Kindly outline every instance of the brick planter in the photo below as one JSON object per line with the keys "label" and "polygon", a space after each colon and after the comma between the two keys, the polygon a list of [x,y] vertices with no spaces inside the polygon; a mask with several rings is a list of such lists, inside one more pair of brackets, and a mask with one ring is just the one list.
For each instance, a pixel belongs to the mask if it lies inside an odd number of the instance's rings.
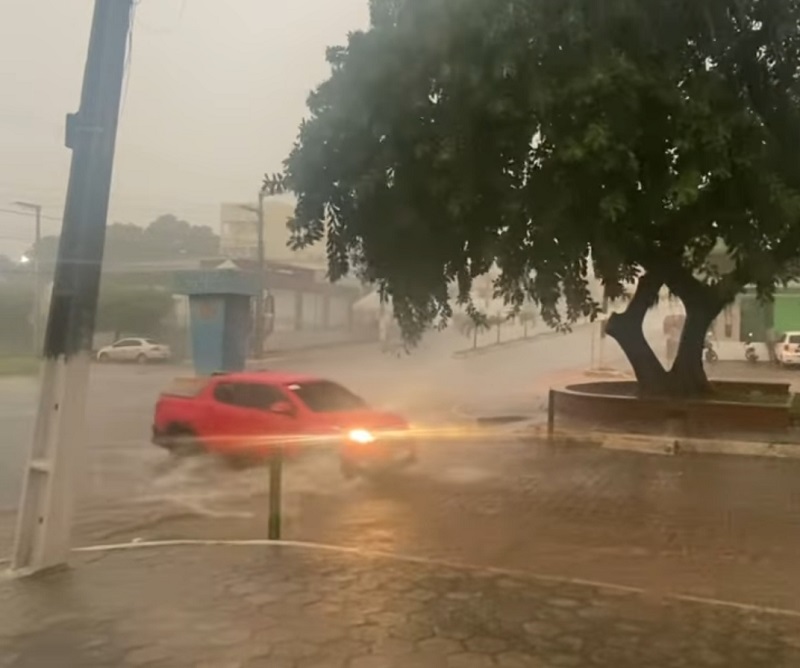
{"label": "brick planter", "polygon": [[[551,420],[560,425],[564,423],[638,433],[709,438],[747,433],[776,435],[788,432],[791,422],[790,410],[792,399],[788,383],[772,383],[732,381],[714,381],[713,386],[723,395],[720,399],[684,400],[636,397],[636,383],[627,381],[606,381],[574,384],[551,391]],[[737,401],[722,397],[737,394],[750,394],[752,399]]]}

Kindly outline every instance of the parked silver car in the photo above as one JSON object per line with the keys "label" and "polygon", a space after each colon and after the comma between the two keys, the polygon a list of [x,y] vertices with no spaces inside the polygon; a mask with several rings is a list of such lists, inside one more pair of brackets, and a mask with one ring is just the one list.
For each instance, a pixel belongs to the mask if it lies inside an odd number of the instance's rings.
{"label": "parked silver car", "polygon": [[172,356],[169,346],[161,344],[151,339],[145,338],[125,338],[99,350],[96,359],[100,362],[135,362],[141,364],[152,362],[161,362],[169,360]]}

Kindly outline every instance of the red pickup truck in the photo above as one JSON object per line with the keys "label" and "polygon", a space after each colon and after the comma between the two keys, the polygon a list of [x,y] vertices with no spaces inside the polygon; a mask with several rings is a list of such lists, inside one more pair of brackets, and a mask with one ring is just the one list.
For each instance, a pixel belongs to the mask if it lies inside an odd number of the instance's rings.
{"label": "red pickup truck", "polygon": [[160,396],[156,405],[152,434],[154,443],[178,454],[201,452],[216,453],[238,464],[267,458],[279,448],[285,453],[291,455],[312,447],[335,446],[338,450],[343,473],[349,477],[363,471],[407,465],[416,459],[416,450],[408,422],[401,416],[371,408],[359,397],[339,384],[320,378],[300,374],[269,372],[243,372],[180,380]]}

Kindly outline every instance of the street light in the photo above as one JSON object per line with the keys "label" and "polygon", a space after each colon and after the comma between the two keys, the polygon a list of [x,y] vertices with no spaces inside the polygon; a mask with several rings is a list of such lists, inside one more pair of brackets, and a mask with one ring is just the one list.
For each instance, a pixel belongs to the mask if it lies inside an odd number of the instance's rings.
{"label": "street light", "polygon": [[[35,216],[35,241],[33,257],[34,287],[34,313],[32,326],[33,328],[33,342],[34,354],[37,358],[40,353],[41,305],[41,278],[40,265],[41,219],[42,207],[40,204],[23,201],[17,201],[12,204],[22,209],[32,212]],[[23,255],[22,263],[27,264],[31,258]]]}
{"label": "street light", "polygon": [[245,205],[238,205],[243,209],[257,214],[257,262],[259,293],[256,303],[255,320],[256,318],[254,353],[255,359],[260,360],[264,356],[265,330],[264,324],[265,314],[264,303],[266,262],[264,236],[264,200],[268,197],[283,194],[286,190],[284,177],[279,174],[265,174],[258,195],[258,207],[256,208]]}

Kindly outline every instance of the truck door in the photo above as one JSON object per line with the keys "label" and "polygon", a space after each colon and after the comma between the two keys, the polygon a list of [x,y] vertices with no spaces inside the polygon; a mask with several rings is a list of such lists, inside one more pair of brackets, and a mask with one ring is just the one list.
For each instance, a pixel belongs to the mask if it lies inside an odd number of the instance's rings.
{"label": "truck door", "polygon": [[213,418],[213,435],[209,440],[208,449],[225,454],[247,455],[251,453],[257,456],[268,455],[282,436],[290,435],[297,432],[297,420],[293,415],[282,412],[274,412],[272,407],[287,403],[287,398],[279,388],[268,384],[244,382],[228,382],[222,381],[214,387]]}

